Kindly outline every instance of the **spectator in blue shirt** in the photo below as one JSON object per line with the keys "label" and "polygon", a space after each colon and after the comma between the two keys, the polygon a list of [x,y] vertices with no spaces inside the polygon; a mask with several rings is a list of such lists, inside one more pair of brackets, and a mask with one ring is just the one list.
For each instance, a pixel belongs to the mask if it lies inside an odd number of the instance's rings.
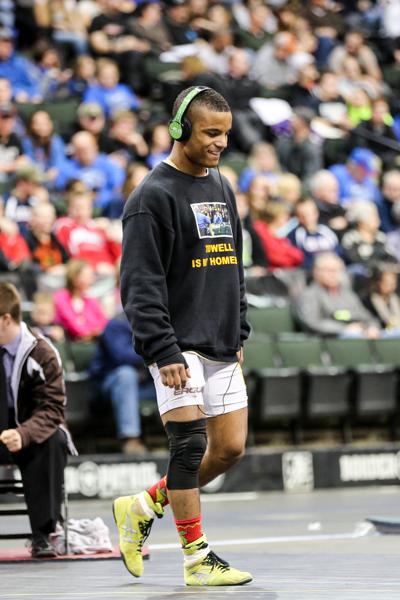
{"label": "spectator in blue shirt", "polygon": [[134,350],[132,344],[132,331],[125,314],[121,313],[109,321],[98,341],[97,351],[90,367],[90,373],[92,378],[96,402],[95,409],[101,408],[101,403],[111,401],[118,437],[122,443],[122,452],[127,453],[143,453],[145,448],[140,439],[141,429],[139,406],[140,397],[155,398],[153,381],[146,380],[143,360]]}
{"label": "spectator in blue shirt", "polygon": [[375,177],[378,172],[378,159],[376,155],[368,149],[364,148],[355,148],[351,153],[346,164],[341,164],[333,165],[329,170],[334,174],[338,181],[339,185],[339,196],[341,204],[345,205],[357,200],[374,201],[377,205],[381,202],[381,195],[379,189],[374,180]]}
{"label": "spectator in blue shirt", "polygon": [[66,162],[65,149],[65,145],[62,139],[59,135],[54,133],[54,125],[49,113],[44,110],[39,110],[32,114],[27,129],[27,135],[22,138],[22,146],[25,155],[43,171],[46,173],[46,179],[50,188],[53,187],[53,182],[62,171]]}
{"label": "spectator in blue shirt", "polygon": [[139,102],[136,96],[130,88],[125,84],[119,83],[120,76],[118,66],[114,61],[106,59],[99,59],[97,65],[97,77],[98,83],[93,84],[88,86],[83,96],[83,102],[88,103],[97,102],[102,108],[107,117],[111,116],[115,111],[124,110],[137,109],[139,106]]}
{"label": "spectator in blue shirt", "polygon": [[315,202],[310,198],[306,198],[296,203],[295,213],[298,220],[298,225],[287,235],[292,244],[303,251],[304,255],[304,261],[303,266],[307,269],[311,269],[316,255],[322,252],[334,252],[339,253],[339,242],[335,233],[327,226],[319,223],[319,212]]}
{"label": "spectator in blue shirt", "polygon": [[59,173],[56,183],[59,189],[64,189],[68,181],[72,179],[78,179],[84,182],[88,188],[95,192],[94,206],[100,208],[102,212],[106,212],[109,205],[118,195],[124,182],[124,170],[115,162],[108,158],[105,154],[99,153],[97,142],[94,136],[90,133],[86,131],[80,131],[73,136],[71,140],[71,144],[73,152],[73,158],[67,161],[62,173]]}
{"label": "spectator in blue shirt", "polygon": [[14,49],[14,34],[12,30],[6,27],[0,27],[0,77],[8,79],[12,87],[14,99],[20,102],[36,101],[41,99],[40,95],[34,75],[34,67],[32,63],[25,58],[17,54]]}

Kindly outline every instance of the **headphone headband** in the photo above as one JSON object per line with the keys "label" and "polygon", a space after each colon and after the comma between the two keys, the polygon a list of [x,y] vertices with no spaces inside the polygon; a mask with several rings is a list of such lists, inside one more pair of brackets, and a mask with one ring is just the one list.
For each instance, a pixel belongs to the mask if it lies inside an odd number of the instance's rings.
{"label": "headphone headband", "polygon": [[183,126],[182,121],[185,113],[188,107],[195,97],[204,91],[205,91],[211,88],[204,86],[197,86],[188,93],[183,100],[180,105],[175,115],[169,124],[169,132],[173,140],[179,141],[183,136]]}

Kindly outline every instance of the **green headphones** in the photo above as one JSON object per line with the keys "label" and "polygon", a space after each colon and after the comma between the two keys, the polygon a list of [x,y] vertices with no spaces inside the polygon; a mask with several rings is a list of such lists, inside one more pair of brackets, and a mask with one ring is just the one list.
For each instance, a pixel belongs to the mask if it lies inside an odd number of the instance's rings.
{"label": "green headphones", "polygon": [[191,90],[182,101],[174,117],[170,121],[168,126],[169,134],[174,141],[181,141],[179,142],[187,141],[190,137],[192,130],[192,126],[190,120],[184,117],[184,115],[188,107],[194,98],[202,92],[211,88],[204,86],[198,86]]}

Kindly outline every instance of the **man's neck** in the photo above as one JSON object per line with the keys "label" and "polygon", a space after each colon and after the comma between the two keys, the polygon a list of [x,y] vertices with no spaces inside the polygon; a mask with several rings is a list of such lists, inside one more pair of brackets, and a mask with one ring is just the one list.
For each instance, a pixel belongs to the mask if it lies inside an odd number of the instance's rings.
{"label": "man's neck", "polygon": [[21,325],[13,322],[14,323],[11,323],[4,342],[2,346],[5,346],[11,343],[17,338],[21,335]]}
{"label": "man's neck", "polygon": [[166,160],[171,166],[172,166],[186,174],[199,177],[204,176],[208,174],[208,169],[191,161],[182,153],[177,151],[176,151],[174,147],[172,151]]}

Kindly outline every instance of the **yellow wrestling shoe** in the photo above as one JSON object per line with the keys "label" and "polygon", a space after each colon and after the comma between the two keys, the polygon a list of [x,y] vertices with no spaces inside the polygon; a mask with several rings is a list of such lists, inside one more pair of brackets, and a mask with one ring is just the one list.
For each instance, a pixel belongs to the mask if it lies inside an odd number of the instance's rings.
{"label": "yellow wrestling shoe", "polygon": [[137,495],[120,497],[115,500],[113,504],[113,514],[119,533],[119,546],[122,558],[127,569],[133,576],[140,577],[143,573],[144,568],[143,564],[142,549],[143,545],[150,533],[155,516],[161,518],[164,513],[162,506],[158,502],[154,503],[150,495],[145,491]]}
{"label": "yellow wrestling shoe", "polygon": [[[214,552],[209,550],[206,538],[203,536],[201,538],[183,548],[184,556],[184,581],[187,586],[225,586],[242,585],[252,581],[252,575],[247,572],[242,572],[232,567],[225,561],[218,557]],[[197,556],[200,559],[196,560]]]}

